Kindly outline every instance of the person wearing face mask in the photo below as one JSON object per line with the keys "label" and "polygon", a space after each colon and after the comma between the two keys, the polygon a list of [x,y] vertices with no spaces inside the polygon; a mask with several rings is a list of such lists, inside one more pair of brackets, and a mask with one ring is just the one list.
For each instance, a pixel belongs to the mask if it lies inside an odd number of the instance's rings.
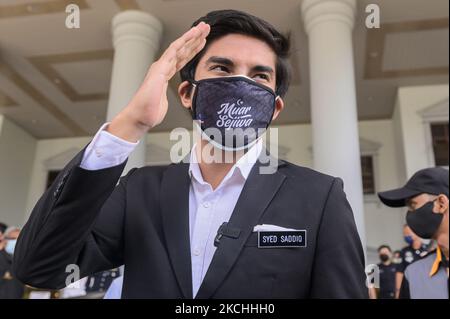
{"label": "person wearing face mask", "polygon": [[[346,198],[341,179],[275,159],[273,170],[265,171],[261,159],[268,156],[261,139],[265,131],[284,108],[283,98],[289,86],[289,40],[266,21],[244,12],[233,10],[218,10],[210,13],[194,22],[192,29],[174,42],[150,68],[141,87],[120,113],[101,128],[93,139],[63,170],[36,205],[19,239],[15,261],[17,277],[30,285],[46,288],[59,288],[65,284],[67,265],[77,261],[82,276],[103,270],[125,265],[121,298],[245,298],[256,299],[279,298],[367,298],[364,267],[364,255],[351,208]],[[163,120],[168,108],[167,91],[169,80],[179,71],[182,80],[178,92],[182,106],[189,110],[200,136],[184,161],[165,167],[145,167],[132,170],[116,185],[125,167],[126,160],[139,141],[145,143],[146,133]],[[231,161],[210,161],[211,150]]]}
{"label": "person wearing face mask", "polygon": [[4,234],[6,230],[8,227],[5,223],[1,223],[0,221],[0,250],[1,252],[4,248],[6,244],[6,240],[4,240]]}
{"label": "person wearing face mask", "polygon": [[1,237],[4,233],[8,227],[5,223],[0,222],[0,239]]}
{"label": "person wearing face mask", "polygon": [[393,256],[392,260],[393,264],[397,265],[396,266],[400,264],[402,261],[401,255],[401,251],[400,250],[396,250],[393,252]]}
{"label": "person wearing face mask", "polygon": [[392,261],[392,251],[389,245],[381,245],[378,249],[380,263],[378,264],[380,277],[380,287],[378,293],[378,299],[395,299],[395,281],[396,265]]}
{"label": "person wearing face mask", "polygon": [[428,251],[423,243],[422,239],[415,234],[407,224],[404,224],[403,229],[403,237],[407,245],[400,250],[400,254],[397,266],[396,277],[396,298],[399,298],[400,289],[406,267],[412,263],[420,259],[426,255]]}
{"label": "person wearing face mask", "polygon": [[16,227],[8,227],[5,231],[0,239],[0,299],[19,299],[23,297],[24,291],[24,285],[14,276],[12,268],[12,261],[15,249],[17,239],[20,233],[20,229]]}
{"label": "person wearing face mask", "polygon": [[405,299],[411,298],[416,299],[449,299],[449,270],[448,266],[449,228],[448,216],[449,212],[449,170],[437,167],[424,169],[417,172],[410,178],[404,187],[384,192],[378,194],[383,203],[391,207],[408,207],[406,218],[407,223],[413,232],[422,238],[436,241],[436,249],[421,259],[412,263],[405,269],[400,291],[399,297]]}

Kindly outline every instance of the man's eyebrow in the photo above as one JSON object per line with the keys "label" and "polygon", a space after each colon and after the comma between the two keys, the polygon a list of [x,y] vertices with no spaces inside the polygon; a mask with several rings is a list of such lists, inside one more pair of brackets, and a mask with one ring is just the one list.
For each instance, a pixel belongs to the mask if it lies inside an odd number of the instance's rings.
{"label": "man's eyebrow", "polygon": [[274,72],[273,68],[272,68],[268,66],[261,65],[257,65],[252,68],[253,73],[254,72],[266,72],[271,74],[275,73]]}
{"label": "man's eyebrow", "polygon": [[[210,64],[214,63],[221,64],[227,66],[232,67],[235,65],[234,63],[231,59],[223,57],[215,56],[211,56],[206,62],[206,64]],[[266,72],[271,74],[275,73],[272,67],[261,65],[257,65],[250,69],[254,72]]]}
{"label": "man's eyebrow", "polygon": [[206,64],[210,64],[215,63],[220,64],[231,67],[235,65],[234,64],[233,61],[227,58],[216,56],[211,56],[206,62]]}

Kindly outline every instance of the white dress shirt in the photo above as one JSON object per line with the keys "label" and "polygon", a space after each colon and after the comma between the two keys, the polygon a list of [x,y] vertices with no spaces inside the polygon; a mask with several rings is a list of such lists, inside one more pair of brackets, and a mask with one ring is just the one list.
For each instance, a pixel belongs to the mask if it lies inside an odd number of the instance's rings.
{"label": "white dress shirt", "polygon": [[[211,185],[203,179],[196,155],[195,144],[191,151],[189,170],[191,181],[189,196],[189,217],[192,275],[193,296],[195,297],[205,276],[216,250],[214,242],[218,229],[224,222],[228,222],[247,178],[262,149],[262,144],[260,140],[243,156],[233,166],[217,188],[213,190]],[[97,170],[118,165],[126,160],[138,143],[132,143],[121,139],[105,131],[107,123],[102,126],[86,149],[80,167],[89,170]]]}

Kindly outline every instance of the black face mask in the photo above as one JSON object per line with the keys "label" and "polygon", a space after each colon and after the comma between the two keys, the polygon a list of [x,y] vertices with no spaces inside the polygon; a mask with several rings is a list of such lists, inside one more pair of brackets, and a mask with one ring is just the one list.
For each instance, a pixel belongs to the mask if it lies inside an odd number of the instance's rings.
{"label": "black face mask", "polygon": [[204,137],[215,146],[221,149],[235,151],[251,147],[265,131],[271,122],[275,109],[276,94],[270,88],[263,85],[244,76],[231,76],[206,79],[192,82],[195,87],[193,99],[193,110],[192,115],[194,120],[198,121],[200,127]]}
{"label": "black face mask", "polygon": [[441,223],[443,218],[443,214],[433,212],[434,201],[432,201],[413,211],[408,211],[406,216],[406,220],[408,225],[412,230],[416,234],[420,237],[424,239],[431,239],[438,229]]}
{"label": "black face mask", "polygon": [[379,257],[382,262],[386,262],[391,258],[386,254],[380,254]]}

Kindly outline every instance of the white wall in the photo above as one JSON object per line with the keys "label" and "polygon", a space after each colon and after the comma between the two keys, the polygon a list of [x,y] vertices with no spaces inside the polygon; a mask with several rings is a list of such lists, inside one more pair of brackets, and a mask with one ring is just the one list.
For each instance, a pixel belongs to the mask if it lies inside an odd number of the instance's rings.
{"label": "white wall", "polygon": [[273,126],[279,129],[279,145],[285,147],[289,150],[286,155],[286,160],[297,165],[308,167],[312,168],[313,164],[312,149],[312,132],[310,124],[301,124],[297,125],[293,125]]}
{"label": "white wall", "polygon": [[[84,146],[88,144],[92,137],[82,137],[80,138],[71,138],[53,139],[39,140],[36,144],[36,150],[33,159],[29,185],[28,196],[26,202],[26,213],[24,218],[27,219],[37,201],[45,190],[46,186],[48,171],[46,165],[46,161],[59,155],[69,150],[74,149],[81,150]],[[64,164],[58,168],[63,169]]]}
{"label": "white wall", "polygon": [[[375,161],[375,179],[377,191],[398,187],[400,183],[397,166],[397,147],[393,138],[394,132],[393,120],[377,120],[375,121],[365,121],[359,122],[359,130],[360,138],[370,142],[377,143],[381,146],[374,155]],[[402,226],[404,222],[404,215],[403,210],[389,208],[381,204],[376,196],[365,196],[365,201],[364,205],[367,247],[375,248],[382,244],[389,244],[395,249],[401,248],[404,245],[402,237]],[[311,150],[312,144],[311,127],[308,123],[301,125],[291,125],[279,126],[279,131],[280,145],[291,149],[287,154],[287,160],[298,165],[309,167],[313,167],[313,159]]]}
{"label": "white wall", "polygon": [[[376,192],[396,188],[400,186],[400,176],[397,169],[397,154],[396,150],[397,146],[394,137],[394,124],[392,120],[380,120],[378,121],[364,121],[359,123],[359,129],[360,137],[380,144],[380,147],[374,155],[375,181]],[[365,213],[366,236],[368,247],[376,248],[382,244],[388,244],[394,249],[398,249],[404,246],[402,231],[402,226],[405,222],[404,217],[404,209],[394,209],[384,206],[379,200],[377,196],[366,196],[364,205]]]}
{"label": "white wall", "polygon": [[399,104],[400,102],[398,98],[397,99],[394,107],[394,111],[392,119],[394,132],[393,139],[395,143],[396,147],[396,161],[397,173],[400,181],[405,182],[407,179],[407,175],[405,161],[405,150],[404,143],[405,143],[403,134],[402,121]]}
{"label": "white wall", "polygon": [[26,208],[26,201],[29,188],[30,178],[36,145],[36,140],[30,135],[14,123],[0,115],[0,221],[7,223],[9,225],[23,225]]}
{"label": "white wall", "polygon": [[417,86],[411,87],[402,87],[398,89],[396,108],[397,115],[401,123],[401,133],[403,142],[406,174],[407,178],[411,177],[416,171],[434,165],[430,159],[430,148],[427,139],[427,134],[428,124],[424,122],[420,112],[437,103],[443,100],[448,99],[449,95],[449,87],[447,83],[446,85]]}

